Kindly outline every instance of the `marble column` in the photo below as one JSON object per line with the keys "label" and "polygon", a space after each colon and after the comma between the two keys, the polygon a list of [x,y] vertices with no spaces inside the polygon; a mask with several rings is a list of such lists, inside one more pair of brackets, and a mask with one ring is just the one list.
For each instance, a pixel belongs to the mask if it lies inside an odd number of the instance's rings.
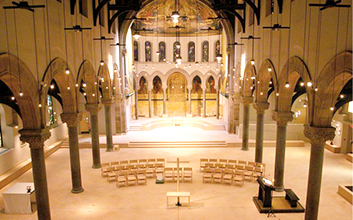
{"label": "marble column", "polygon": [[96,169],[101,167],[100,158],[100,153],[99,138],[98,119],[98,113],[101,108],[101,107],[99,104],[95,103],[87,103],[85,106],[85,110],[89,112],[90,114],[91,129],[92,149],[93,163],[92,168]]}
{"label": "marble column", "polygon": [[293,112],[280,112],[274,111],[272,117],[277,123],[276,145],[275,165],[275,169],[274,178],[275,179],[274,186],[276,191],[283,191],[284,189],[284,175],[285,155],[286,135],[287,123],[293,120]]}
{"label": "marble column", "polygon": [[219,93],[220,95],[219,89],[216,89],[216,118],[219,119]]}
{"label": "marble column", "polygon": [[189,105],[188,114],[191,114],[189,115],[193,114],[190,112],[192,112],[191,108],[192,110],[191,101],[191,90],[192,90],[191,86],[189,87],[188,85],[188,103]]}
{"label": "marble column", "polygon": [[254,107],[257,111],[257,115],[256,132],[256,139],[255,158],[255,162],[262,163],[263,153],[263,143],[264,123],[264,117],[265,109],[266,111],[269,107],[269,103],[265,102],[256,102],[255,104],[254,102]]}
{"label": "marble column", "polygon": [[62,123],[67,123],[69,136],[69,140],[70,162],[71,170],[72,184],[72,188],[71,192],[74,193],[80,193],[84,191],[82,187],[81,173],[80,168],[79,146],[78,137],[78,125],[82,118],[82,114],[78,113],[65,113],[61,114]]}
{"label": "marble column", "polygon": [[166,115],[167,114],[166,111],[167,113],[166,108],[166,97],[167,99],[166,90],[168,88],[164,87],[163,88],[163,115]]}
{"label": "marble column", "polygon": [[241,102],[242,100],[243,108],[243,123],[242,142],[242,146],[241,150],[246,151],[250,150],[249,149],[248,145],[249,135],[249,123],[250,109],[250,105],[253,101],[253,98],[251,97],[242,97]]}
{"label": "marble column", "polygon": [[112,133],[111,116],[111,106],[113,103],[113,101],[111,100],[103,100],[102,103],[104,105],[105,115],[106,133],[106,141],[107,147],[106,151],[108,152],[112,152],[113,150],[113,144]]}
{"label": "marble column", "polygon": [[153,117],[152,116],[152,112],[151,97],[151,91],[149,88],[148,93],[148,100],[149,114],[149,118]]}
{"label": "marble column", "polygon": [[138,91],[136,88],[135,93],[135,119],[138,120],[139,116],[137,115],[139,115],[138,100]]}
{"label": "marble column", "polygon": [[335,133],[335,129],[331,127],[315,127],[308,125],[304,125],[304,133],[306,137],[310,139],[311,145],[310,164],[309,169],[309,173],[306,204],[305,220],[317,220],[318,218],[319,205],[321,186],[322,176],[322,172],[324,156],[324,151],[325,141],[334,139]]}
{"label": "marble column", "polygon": [[203,90],[203,116],[201,116],[205,118],[206,116],[206,88],[202,88]]}
{"label": "marble column", "polygon": [[30,151],[31,151],[32,169],[33,179],[36,192],[35,192],[37,207],[37,211],[38,219],[43,220],[51,220],[49,200],[47,179],[46,174],[45,160],[44,149],[44,142],[50,137],[50,133],[48,128],[45,129],[29,130],[23,129],[19,131],[20,135],[20,139],[21,141],[29,143]]}

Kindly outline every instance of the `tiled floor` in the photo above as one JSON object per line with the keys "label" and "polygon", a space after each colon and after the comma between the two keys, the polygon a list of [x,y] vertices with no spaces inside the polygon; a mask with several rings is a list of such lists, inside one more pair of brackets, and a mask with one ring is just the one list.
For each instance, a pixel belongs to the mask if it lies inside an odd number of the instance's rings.
{"label": "tiled floor", "polygon": [[[176,190],[176,183],[167,183],[163,185],[156,185],[152,179],[148,179],[148,184],[143,186],[134,186],[117,188],[114,182],[109,183],[100,176],[100,170],[91,169],[92,162],[91,149],[80,149],[82,178],[85,191],[80,194],[71,194],[71,180],[68,149],[60,149],[46,160],[47,171],[50,199],[51,215],[54,220],[88,220],[95,219],[112,220],[120,219],[125,220],[148,219],[159,220],[201,220],[208,219],[227,220],[231,219],[254,220],[267,219],[267,215],[259,214],[251,198],[257,194],[258,186],[256,182],[246,182],[244,186],[233,186],[218,184],[203,184],[201,174],[198,169],[200,157],[234,159],[240,159],[252,161],[254,157],[254,149],[252,148],[248,151],[242,151],[238,148],[151,148],[143,148],[129,149],[125,148],[117,152],[107,152],[102,149],[101,154],[102,162],[129,159],[162,157],[169,161],[178,157],[182,160],[188,160],[194,171],[194,178],[192,183],[181,183],[181,190],[191,192],[191,207],[172,208],[166,209],[166,192]],[[325,158],[319,220],[352,220],[352,206],[337,194],[338,184],[352,184],[352,164],[345,160],[345,156],[325,151]],[[299,197],[301,203],[305,205],[310,147],[306,146],[301,148],[292,147],[286,149],[285,182],[286,188],[292,188]],[[266,174],[272,179],[273,174],[275,147],[264,148],[264,160],[267,169]],[[3,209],[0,214],[0,219],[26,220],[37,219],[37,214],[25,215],[3,214]],[[304,214],[278,214],[271,219],[291,220],[304,219]],[[32,172],[28,171],[14,182],[20,182],[32,181]],[[4,208],[2,195],[0,195],[0,209]],[[0,194],[13,184],[13,183],[1,190]]]}

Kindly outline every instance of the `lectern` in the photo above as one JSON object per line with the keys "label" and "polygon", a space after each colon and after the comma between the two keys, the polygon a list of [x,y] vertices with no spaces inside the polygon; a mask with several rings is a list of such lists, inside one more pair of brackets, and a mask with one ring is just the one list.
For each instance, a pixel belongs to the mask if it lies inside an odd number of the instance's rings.
{"label": "lectern", "polygon": [[257,181],[259,184],[259,188],[258,199],[262,201],[263,205],[263,207],[271,207],[272,205],[272,192],[274,189],[274,188],[271,181],[266,179],[262,177],[258,177],[257,180]]}

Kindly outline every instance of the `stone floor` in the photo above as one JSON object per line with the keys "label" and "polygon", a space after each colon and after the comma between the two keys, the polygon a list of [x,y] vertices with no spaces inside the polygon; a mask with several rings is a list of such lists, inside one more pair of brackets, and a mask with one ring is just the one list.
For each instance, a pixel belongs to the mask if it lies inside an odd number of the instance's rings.
{"label": "stone floor", "polygon": [[[109,183],[100,176],[100,170],[91,169],[92,162],[91,149],[80,149],[82,178],[85,191],[79,195],[70,193],[71,188],[69,156],[69,149],[60,149],[46,160],[46,164],[50,199],[51,215],[54,220],[88,220],[95,219],[114,220],[118,219],[129,220],[143,219],[164,220],[196,220],[211,219],[224,220],[233,219],[254,220],[267,219],[267,214],[259,214],[251,198],[257,194],[258,186],[256,182],[246,182],[244,186],[235,186],[216,184],[202,183],[202,176],[198,169],[200,157],[235,159],[240,159],[252,161],[254,157],[254,147],[247,151],[242,151],[238,148],[139,148],[131,149],[125,148],[117,152],[107,152],[102,149],[101,154],[102,162],[106,162],[127,159],[165,157],[167,161],[174,160],[177,156],[182,160],[188,160],[194,171],[194,178],[192,183],[181,183],[181,191],[191,191],[191,207],[166,208],[166,191],[176,191],[176,183],[167,183],[163,185],[156,185],[152,179],[148,179],[148,184],[143,186],[133,186],[117,188],[114,182]],[[352,220],[352,206],[337,194],[338,184],[352,184],[352,164],[345,159],[345,155],[335,154],[325,150],[324,169],[319,218],[321,220]],[[301,204],[305,206],[306,190],[307,186],[309,157],[310,149],[308,145],[300,148],[294,147],[286,148],[285,183],[286,188],[292,188],[299,197]],[[28,220],[37,219],[37,214],[24,215],[4,214],[2,192],[7,189],[16,182],[25,182],[32,181],[32,174],[30,170],[0,191],[0,219],[7,220]],[[273,174],[275,147],[266,147],[264,151],[264,161],[266,165],[266,176],[272,179]],[[304,219],[304,214],[278,214],[271,219],[291,220]]]}

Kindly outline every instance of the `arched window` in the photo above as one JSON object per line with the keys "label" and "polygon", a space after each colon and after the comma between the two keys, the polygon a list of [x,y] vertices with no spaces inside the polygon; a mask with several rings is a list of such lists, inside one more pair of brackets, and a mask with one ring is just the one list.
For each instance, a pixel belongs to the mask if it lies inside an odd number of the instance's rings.
{"label": "arched window", "polygon": [[190,43],[189,41],[188,48],[188,62],[195,62],[195,43],[191,41]]}
{"label": "arched window", "polygon": [[152,61],[152,49],[151,42],[147,41],[145,43],[145,61],[148,62]]}
{"label": "arched window", "polygon": [[175,43],[174,41],[173,48],[173,59],[174,63],[176,61],[176,57],[180,56],[181,52],[181,47],[180,42],[176,41]]}
{"label": "arched window", "polygon": [[165,42],[161,41],[160,43],[159,41],[159,62],[163,62],[166,61],[166,46]]}
{"label": "arched window", "polygon": [[202,44],[202,62],[208,62],[209,60],[209,43],[208,41],[204,41]]}
{"label": "arched window", "polygon": [[220,46],[220,42],[218,39],[215,44],[215,51],[214,58],[215,56],[215,61],[217,61],[216,56],[219,54],[221,54],[220,48],[221,50]]}
{"label": "arched window", "polygon": [[138,53],[138,42],[136,41],[133,42],[134,57],[134,61],[138,61],[139,60]]}
{"label": "arched window", "polygon": [[54,123],[54,114],[53,103],[52,96],[48,95],[47,98],[47,103],[48,115],[48,119],[49,125],[53,125]]}

